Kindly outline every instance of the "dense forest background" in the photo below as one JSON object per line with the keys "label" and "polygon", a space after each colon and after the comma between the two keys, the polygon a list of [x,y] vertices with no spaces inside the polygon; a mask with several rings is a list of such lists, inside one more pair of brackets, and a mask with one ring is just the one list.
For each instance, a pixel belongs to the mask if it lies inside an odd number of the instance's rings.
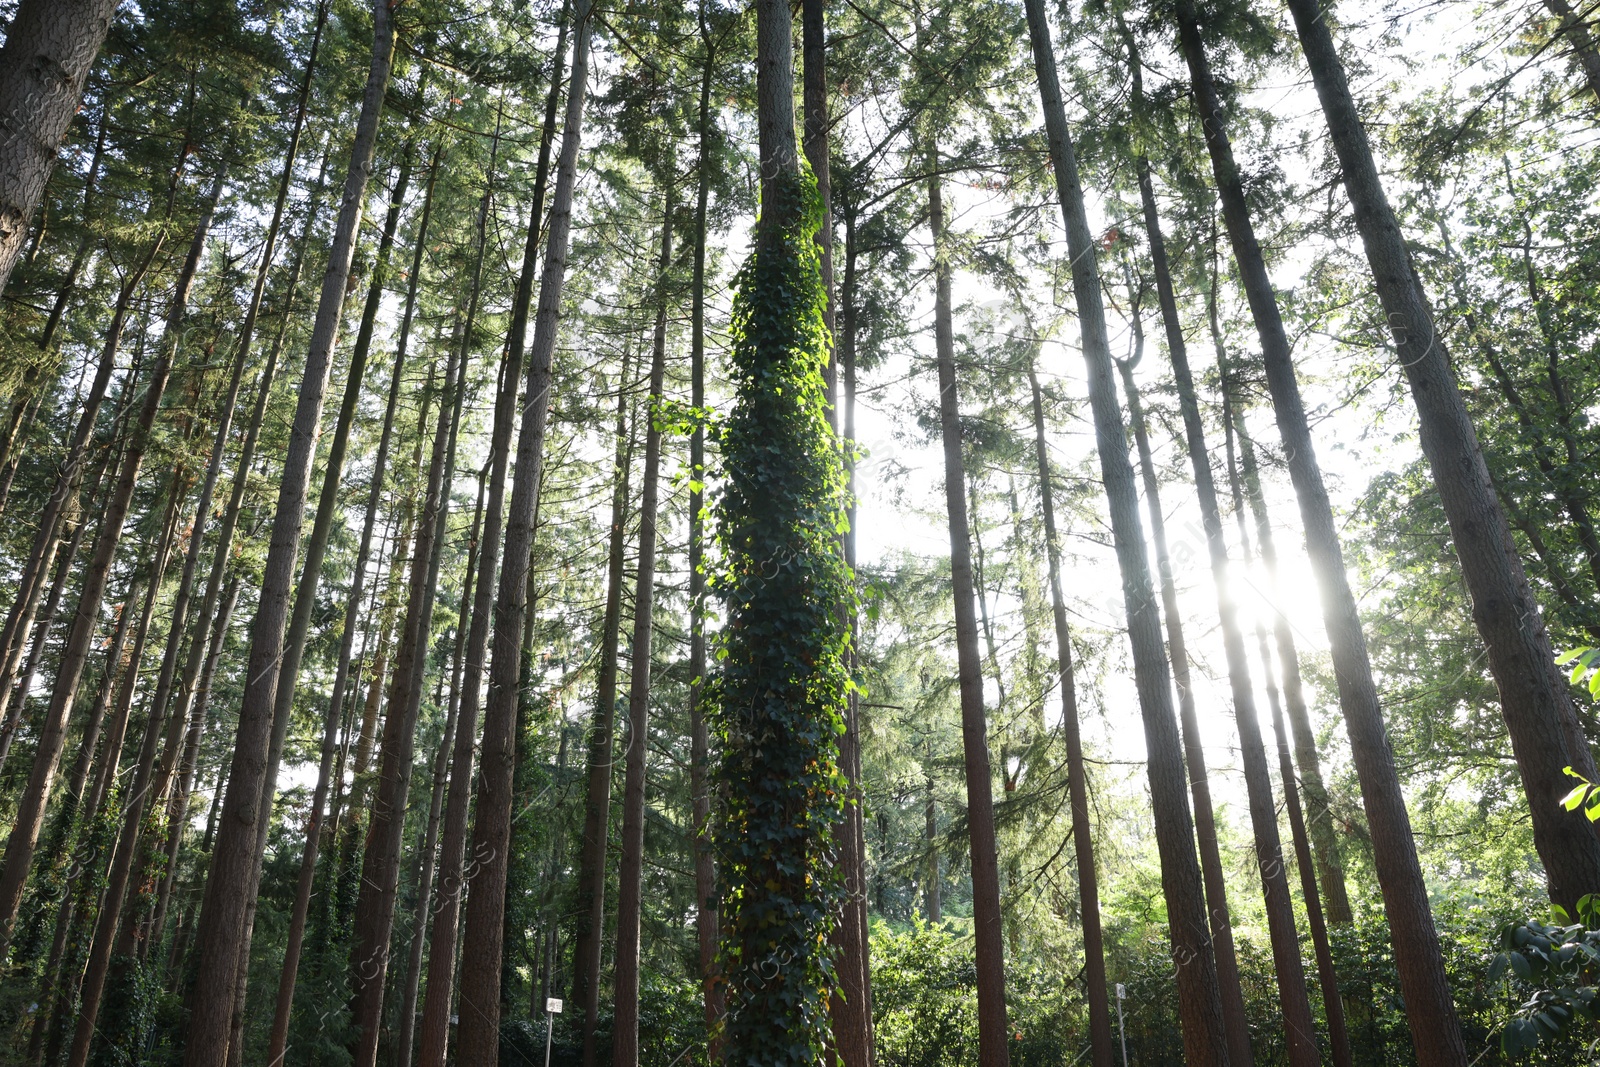
{"label": "dense forest background", "polygon": [[[725,2],[235,0],[1,1],[0,96],[62,25],[93,44],[62,69],[85,86],[29,160],[49,179],[18,225],[1,211],[0,505],[0,1064],[396,1065],[583,1064],[1065,1065],[1599,1063],[1600,865],[1597,702],[1585,682],[1600,656],[1600,407],[1600,12],[1575,1],[1206,0]],[[0,143],[7,176],[24,169],[15,122]]]}

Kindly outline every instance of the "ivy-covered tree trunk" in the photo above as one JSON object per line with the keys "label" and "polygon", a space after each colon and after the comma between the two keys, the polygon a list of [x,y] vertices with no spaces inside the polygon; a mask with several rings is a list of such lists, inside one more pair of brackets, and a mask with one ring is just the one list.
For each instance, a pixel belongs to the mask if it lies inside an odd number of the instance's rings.
{"label": "ivy-covered tree trunk", "polygon": [[1160,625],[1137,504],[1137,495],[1120,413],[1100,291],[1094,241],[1089,230],[1075,154],[1066,122],[1044,0],[1026,0],[1029,31],[1054,175],[1065,224],[1102,476],[1109,505],[1126,607],[1136,683],[1146,739],[1148,775],[1176,979],[1186,1061],[1192,1067],[1222,1067],[1230,1062],[1201,874],[1194,852],[1194,826],[1185,794],[1182,748],[1172,702],[1168,665],[1161,646]]}
{"label": "ivy-covered tree trunk", "polygon": [[831,947],[828,942],[840,895],[837,832],[844,810],[837,740],[844,727],[849,635],[843,612],[852,591],[838,540],[844,525],[844,475],[828,415],[826,301],[815,238],[822,214],[812,183],[801,174],[793,101],[794,63],[790,8],[780,0],[757,0],[758,121],[763,203],[752,253],[740,274],[734,308],[731,374],[736,399],[722,435],[726,486],[717,510],[726,563],[718,582],[726,613],[717,698],[725,810],[720,855],[728,1010],[724,1025],[727,1060],[810,1067],[821,1056],[828,1028]]}

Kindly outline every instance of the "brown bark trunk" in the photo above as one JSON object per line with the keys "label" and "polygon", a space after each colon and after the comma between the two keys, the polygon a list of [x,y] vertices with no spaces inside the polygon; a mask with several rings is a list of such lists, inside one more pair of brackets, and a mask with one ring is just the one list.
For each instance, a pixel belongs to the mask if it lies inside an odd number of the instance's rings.
{"label": "brown bark trunk", "polygon": [[4,288],[24,246],[31,220],[40,203],[62,139],[78,109],[85,84],[109,30],[118,0],[88,0],[84,3],[62,4],[47,0],[23,0],[11,21],[0,57],[0,112],[9,117],[0,133],[0,293]]}
{"label": "brown bark trunk", "polygon": [[460,412],[464,401],[467,355],[465,342],[452,348],[440,397],[439,412],[429,464],[427,490],[412,557],[406,609],[397,651],[380,749],[376,787],[363,859],[351,964],[353,976],[352,1021],[357,1033],[354,1055],[355,1067],[373,1067],[376,1063],[414,749],[417,719],[423,694],[434,595],[448,516]]}
{"label": "brown bark trunk", "polygon": [[[1229,582],[1229,561],[1221,515],[1186,353],[1181,345],[1169,348],[1186,431],[1185,448],[1190,457],[1210,560],[1254,839],[1254,853],[1261,881],[1289,1063],[1295,1067],[1313,1067],[1318,1061],[1317,1037],[1300,952],[1268,764],[1256,709],[1245,644]],[[1164,600],[1170,626],[1177,613],[1176,594],[1166,550],[1163,512],[1142,404],[1132,373],[1133,360],[1119,364],[1155,534]],[[1137,352],[1143,348],[1143,335],[1136,304],[1132,320]],[[1240,1059],[1230,1048],[1230,1061]]]}
{"label": "brown bark trunk", "polygon": [[1081,741],[1070,633],[1061,580],[1061,542],[1055,519],[1053,491],[1042,396],[1032,361],[1028,367],[1035,433],[1035,448],[1058,661],[1058,679],[1062,702],[1062,728],[1066,752],[1070,806],[1085,957],[1085,983],[1090,1012],[1090,1032],[1093,1067],[1113,1067],[1114,1059],[1097,874],[1087,791],[1086,769]]}
{"label": "brown bark trunk", "polygon": [[472,853],[481,863],[471,882],[464,935],[457,1056],[462,1063],[491,1063],[498,1057],[505,894],[516,745],[515,728],[530,557],[548,411],[553,380],[552,369],[571,228],[572,205],[589,68],[591,0],[578,0],[573,19],[574,48],[565,120],[528,370],[528,400],[520,435],[498,587],[488,695],[485,712]]}
{"label": "brown bark trunk", "polygon": [[[1427,896],[1373,678],[1360,618],[1345,570],[1341,545],[1310,435],[1286,333],[1251,220],[1191,0],[1180,0],[1177,12],[1181,47],[1188,65],[1228,232],[1262,347],[1266,375],[1305,530],[1308,555],[1317,574],[1334,668],[1374,846],[1374,858],[1394,941],[1396,960],[1419,1061],[1425,1067],[1466,1063],[1466,1052],[1444,972]],[[1416,335],[1434,341],[1432,329]],[[1585,830],[1589,847],[1597,840]]]}
{"label": "brown bark trunk", "polygon": [[1194,827],[1184,790],[1183,756],[1172,699],[1167,661],[1161,646],[1160,625],[1137,506],[1137,496],[1120,414],[1101,300],[1094,242],[1088,228],[1074,149],[1066,123],[1047,17],[1042,0],[1026,0],[1030,37],[1056,185],[1066,229],[1103,481],[1106,487],[1127,612],[1136,683],[1146,739],[1151,798],[1174,956],[1186,1062],[1197,1067],[1228,1064],[1228,1047],[1200,869],[1194,853]]}
{"label": "brown bark trunk", "polygon": [[951,545],[951,563],[957,643],[963,747],[967,787],[979,1026],[979,1061],[982,1067],[1004,1067],[1010,1060],[1005,993],[1004,952],[997,849],[980,652],[964,483],[965,477],[952,322],[951,267],[946,236],[936,148],[930,151],[929,216],[934,248],[936,287],[935,321],[946,498]]}
{"label": "brown bark trunk", "polygon": [[261,824],[271,818],[261,803],[268,771],[276,690],[289,599],[330,367],[356,243],[394,49],[391,10],[386,0],[375,0],[373,50],[346,180],[298,396],[263,575],[228,788],[197,929],[196,969],[185,1050],[186,1067],[215,1067],[226,1059],[245,924],[258,887],[252,881]]}
{"label": "brown bark trunk", "polygon": [[40,729],[34,764],[20,802],[0,875],[0,960],[5,956],[64,743],[68,716],[90,651],[105,588],[177,350],[189,295],[227,168],[221,166],[201,207],[189,253],[177,280],[157,358],[145,383],[143,400],[126,449],[83,582],[76,614],[61,657],[50,705]]}
{"label": "brown bark trunk", "polygon": [[638,550],[630,663],[628,726],[625,763],[614,985],[613,1062],[614,1067],[638,1067],[640,934],[649,739],[649,713],[658,504],[662,433],[654,414],[663,399],[667,334],[668,273],[671,266],[672,237],[671,222],[675,197],[669,187],[664,208],[657,285],[657,309],[652,350],[644,467],[639,508]]}

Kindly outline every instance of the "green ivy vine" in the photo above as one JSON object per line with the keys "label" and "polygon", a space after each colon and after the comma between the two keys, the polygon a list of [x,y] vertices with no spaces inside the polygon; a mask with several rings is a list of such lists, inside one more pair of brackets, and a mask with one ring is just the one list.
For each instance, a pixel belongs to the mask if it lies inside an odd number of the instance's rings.
{"label": "green ivy vine", "polygon": [[710,686],[722,755],[718,779],[726,804],[718,842],[727,1011],[722,1022],[729,1062],[760,1067],[812,1067],[822,1053],[833,974],[829,938],[843,894],[833,830],[845,811],[845,782],[837,763],[849,687],[847,606],[855,593],[838,540],[846,528],[846,482],[841,448],[828,420],[824,373],[829,350],[816,233],[823,216],[811,176],[780,177],[769,211],[784,224],[764,226],[736,282],[731,363],[736,400],[720,431],[724,483],[716,508],[723,565],[711,582],[724,605],[726,624],[716,653],[720,666]]}

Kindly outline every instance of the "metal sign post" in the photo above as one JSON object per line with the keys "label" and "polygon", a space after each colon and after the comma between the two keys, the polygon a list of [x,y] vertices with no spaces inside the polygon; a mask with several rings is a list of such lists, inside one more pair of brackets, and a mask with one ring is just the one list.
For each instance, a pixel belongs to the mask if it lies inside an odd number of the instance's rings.
{"label": "metal sign post", "polygon": [[563,1009],[563,1001],[559,998],[547,998],[546,1002],[547,1020],[547,1039],[545,1063],[545,1067],[549,1067],[550,1062],[553,1027],[553,1018],[555,1014],[560,1014]]}
{"label": "metal sign post", "polygon": [[1123,1002],[1126,998],[1126,990],[1124,984],[1117,982],[1115,989],[1118,1008],[1118,1017],[1119,1033],[1124,1067],[1128,1067],[1128,1059],[1123,1012]]}

